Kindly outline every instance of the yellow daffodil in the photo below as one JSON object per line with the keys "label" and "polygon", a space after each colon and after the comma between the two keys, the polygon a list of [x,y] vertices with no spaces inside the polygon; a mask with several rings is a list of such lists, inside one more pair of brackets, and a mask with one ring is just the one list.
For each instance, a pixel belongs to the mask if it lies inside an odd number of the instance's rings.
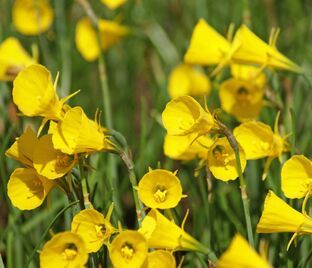
{"label": "yellow daffodil", "polygon": [[63,153],[71,155],[79,153],[90,153],[98,151],[110,151],[115,149],[112,144],[109,140],[107,135],[105,134],[106,130],[97,122],[89,119],[85,114],[81,107],[77,106],[67,111],[62,121],[60,121],[57,123],[51,122],[50,125],[49,133],[52,134],[52,138],[53,144],[55,149],[59,150]]}
{"label": "yellow daffodil", "polygon": [[266,197],[262,214],[258,224],[257,225],[257,232],[260,233],[290,232],[295,232],[288,245],[288,248],[296,236],[302,234],[312,233],[312,219],[305,213],[301,213],[291,207],[273,192],[270,190]]}
{"label": "yellow daffodil", "polygon": [[13,25],[15,26],[16,30],[25,35],[37,35],[48,30],[53,22],[53,16],[54,16],[52,8],[47,0],[15,0],[13,7],[12,12]]}
{"label": "yellow daffodil", "polygon": [[113,10],[119,7],[127,2],[127,0],[101,0],[102,3],[106,5],[109,9]]}
{"label": "yellow daffodil", "polygon": [[18,39],[14,37],[7,37],[0,45],[0,80],[7,81],[12,81],[20,71],[24,69],[25,67],[36,63],[36,59],[32,58],[22,46]]}
{"label": "yellow daffodil", "polygon": [[40,175],[44,176],[49,179],[55,179],[59,178],[63,176],[70,171],[77,162],[78,158],[74,155],[68,155],[63,153],[59,150],[54,149],[52,141],[52,136],[50,133],[49,135],[45,135],[40,138],[34,150],[34,154],[33,163],[34,167]]}
{"label": "yellow daffodil", "polygon": [[229,247],[221,256],[216,266],[218,268],[238,268],[242,267],[247,268],[271,268],[272,266],[255,251],[241,235],[236,234],[231,243]]}
{"label": "yellow daffodil", "polygon": [[145,237],[140,233],[136,231],[128,230],[122,232],[113,240],[111,245],[109,251],[110,258],[114,267],[115,268],[122,268],[126,267],[133,268],[141,268],[146,261],[148,252],[148,246]]}
{"label": "yellow daffodil", "polygon": [[302,198],[306,196],[311,194],[312,178],[312,163],[309,159],[302,155],[294,155],[288,160],[284,163],[281,172],[281,182],[282,190],[286,197],[291,198]]}
{"label": "yellow daffodil", "polygon": [[200,70],[196,69],[189,65],[185,64],[180,64],[173,69],[169,76],[168,87],[168,91],[171,98],[175,98],[180,96],[189,95],[195,96],[208,95],[210,94],[211,86],[209,78],[202,72]]}
{"label": "yellow daffodil", "polygon": [[51,74],[48,69],[43,66],[38,64],[34,64],[27,67],[19,73],[14,81],[13,86],[13,100],[23,114],[27,116],[41,116],[47,119],[55,120],[59,120],[63,117],[65,109],[64,104],[73,94],[60,100],[56,93],[56,89],[52,82]]}
{"label": "yellow daffodil", "polygon": [[213,141],[209,136],[205,135],[199,137],[199,138],[195,139],[193,134],[189,135],[181,136],[176,136],[166,135],[164,143],[164,154],[169,157],[176,160],[182,160],[187,161],[195,159],[197,157],[201,159],[206,159],[207,157],[209,147],[212,145]]}
{"label": "yellow daffodil", "polygon": [[128,28],[117,23],[117,22],[105,20],[100,19],[98,23],[99,37],[98,36],[97,31],[92,24],[91,20],[87,17],[81,19],[77,24],[76,29],[75,40],[77,48],[85,60],[90,61],[94,61],[99,57],[101,49],[106,50],[113,45],[119,41],[122,37],[126,36],[129,32]]}
{"label": "yellow daffodil", "polygon": [[231,46],[230,42],[221,35],[207,23],[204,19],[200,19],[193,31],[189,47],[184,57],[184,62],[190,64],[213,65],[218,65],[217,70],[216,68],[215,73],[219,70],[225,65],[229,63],[231,58]]}
{"label": "yellow daffodil", "polygon": [[56,268],[54,267],[62,268],[66,268],[73,267],[80,268],[84,267],[88,260],[88,254],[83,240],[78,234],[70,232],[63,232],[55,235],[45,244],[40,254],[40,267],[49,268]]}
{"label": "yellow daffodil", "polygon": [[21,210],[29,210],[34,209],[40,206],[51,189],[54,185],[54,182],[44,177],[39,175],[33,168],[17,168],[11,175],[7,187],[8,195],[13,205]]}
{"label": "yellow daffodil", "polygon": [[181,96],[170,101],[166,106],[162,114],[162,120],[165,127],[169,135],[182,135],[195,134],[195,138],[204,134],[207,134],[215,125],[214,120],[212,116],[209,111],[204,110],[198,102],[193,98],[189,96]]}
{"label": "yellow daffodil", "polygon": [[80,236],[84,241],[86,245],[86,249],[88,253],[93,252],[97,252],[103,245],[107,243],[111,235],[116,232],[115,228],[111,225],[109,217],[110,217],[110,213],[108,214],[109,218],[104,218],[103,214],[100,213],[96,210],[92,208],[88,208],[81,211],[76,215],[74,217],[71,226],[71,231],[76,233],[80,235]]}
{"label": "yellow daffodil", "polygon": [[266,43],[254,34],[246,25],[242,25],[237,31],[235,35],[232,43],[232,47],[233,53],[232,58],[233,62],[247,64],[258,64],[263,67],[268,67],[288,70],[299,73],[302,72],[301,68],[291,61],[277,50],[276,46],[276,42],[279,31],[272,31],[270,39],[269,44]]}
{"label": "yellow daffodil", "polygon": [[148,253],[148,259],[147,257],[148,263],[147,268],[156,268],[160,267],[163,268],[176,268],[176,262],[174,257],[173,254],[167,251],[163,250],[155,250],[155,251]]}
{"label": "yellow daffodil", "polygon": [[143,176],[138,185],[138,191],[139,197],[144,204],[148,207],[152,208],[167,209],[171,208],[176,207],[183,196],[182,193],[182,187],[179,179],[176,175],[176,172],[173,173],[169,171],[162,169],[154,169],[156,170],[151,170]]}
{"label": "yellow daffodil", "polygon": [[[211,172],[215,178],[225,181],[237,179],[238,175],[236,164],[235,155],[234,151],[231,146],[226,137],[222,137],[215,140],[215,141],[211,146],[209,150],[208,157],[208,166]],[[240,146],[239,147],[240,159],[242,171],[244,171],[246,164],[246,160],[244,152]]]}

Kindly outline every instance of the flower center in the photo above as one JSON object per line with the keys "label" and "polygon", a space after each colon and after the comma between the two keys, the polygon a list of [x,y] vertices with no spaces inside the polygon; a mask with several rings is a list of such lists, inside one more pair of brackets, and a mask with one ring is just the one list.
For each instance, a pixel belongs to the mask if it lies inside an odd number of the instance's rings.
{"label": "flower center", "polygon": [[135,252],[133,247],[130,243],[126,242],[121,248],[121,254],[123,258],[130,259],[133,257],[134,252]]}
{"label": "flower center", "polygon": [[168,191],[166,187],[161,185],[158,185],[155,190],[154,195],[153,195],[156,202],[160,203],[165,201],[167,199],[167,195]]}
{"label": "flower center", "polygon": [[95,225],[96,234],[98,238],[102,238],[105,234],[106,233],[106,229],[105,224],[101,224],[99,225]]}
{"label": "flower center", "polygon": [[65,245],[67,246],[66,247],[62,253],[63,257],[65,260],[69,260],[69,261],[74,259],[77,256],[78,252],[76,245],[73,243],[69,243]]}
{"label": "flower center", "polygon": [[31,193],[33,194],[29,196],[26,197],[29,199],[35,196],[36,195],[41,195],[44,191],[43,185],[41,180],[38,178],[36,178],[31,181],[31,184],[29,188]]}
{"label": "flower center", "polygon": [[243,104],[248,104],[246,103],[250,102],[250,94],[248,90],[244,87],[240,87],[237,92],[236,95],[236,97],[237,101],[242,103]]}
{"label": "flower center", "polygon": [[213,155],[213,156],[218,164],[225,165],[227,165],[229,161],[228,156],[229,158],[229,155],[227,151],[226,151],[224,146],[220,145],[216,145],[212,151]]}

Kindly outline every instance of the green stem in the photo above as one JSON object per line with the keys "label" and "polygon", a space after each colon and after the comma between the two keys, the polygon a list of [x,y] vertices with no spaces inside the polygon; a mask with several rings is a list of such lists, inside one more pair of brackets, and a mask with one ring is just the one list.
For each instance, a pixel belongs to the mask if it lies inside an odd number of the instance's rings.
{"label": "green stem", "polygon": [[78,162],[79,166],[80,174],[80,181],[82,189],[83,196],[83,200],[84,208],[88,208],[92,207],[92,204],[90,203],[89,196],[89,191],[87,183],[87,178],[84,171],[84,157],[82,154],[79,158]]}

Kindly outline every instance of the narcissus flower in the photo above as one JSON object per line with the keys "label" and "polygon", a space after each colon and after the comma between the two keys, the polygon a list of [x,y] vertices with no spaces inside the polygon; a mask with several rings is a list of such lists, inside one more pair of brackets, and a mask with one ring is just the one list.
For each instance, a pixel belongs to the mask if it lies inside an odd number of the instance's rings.
{"label": "narcissus flower", "polygon": [[17,30],[21,33],[25,35],[36,35],[46,31],[49,29],[53,21],[53,16],[54,16],[52,8],[47,0],[16,0],[13,6],[12,13],[13,24]]}
{"label": "narcissus flower", "polygon": [[148,253],[147,264],[148,262],[147,268],[155,268],[159,267],[166,268],[176,268],[176,262],[174,257],[173,254],[167,251],[163,250],[158,250]]}
{"label": "narcissus flower", "polygon": [[[215,141],[211,146],[209,150],[208,157],[208,166],[211,172],[215,178],[225,181],[237,179],[238,175],[237,169],[234,150],[232,148],[226,137],[222,137],[215,140]],[[246,160],[245,155],[243,149],[239,146],[240,161],[241,165],[242,171],[244,171],[246,164]]]}
{"label": "narcissus flower", "polygon": [[48,69],[43,66],[38,64],[34,64],[27,67],[19,73],[14,81],[13,86],[13,100],[23,114],[27,116],[40,116],[44,117],[49,120],[59,120],[63,117],[65,110],[64,104],[73,94],[60,100],[56,93],[56,89],[52,82],[51,74]]}
{"label": "narcissus flower", "polygon": [[54,149],[52,141],[52,135],[48,134],[41,137],[37,143],[34,149],[34,154],[33,163],[34,167],[40,175],[47,177],[49,179],[56,179],[61,177],[68,173],[73,167],[77,163],[78,159],[76,155],[68,155],[61,152],[60,150]]}
{"label": "narcissus flower", "polygon": [[133,268],[141,268],[145,262],[147,258],[148,250],[148,246],[145,238],[142,234],[136,231],[128,230],[122,232],[116,236],[111,245],[109,249],[109,253],[112,263],[115,268],[122,268],[126,267]]}
{"label": "narcissus flower", "polygon": [[233,52],[232,57],[233,62],[247,64],[258,64],[264,67],[268,67],[288,70],[299,73],[302,72],[301,68],[278,51],[276,47],[276,42],[279,31],[272,31],[270,39],[269,44],[268,44],[263,41],[252,32],[246,25],[242,25],[237,31],[234,37],[232,44],[232,48]]}
{"label": "narcissus flower", "polygon": [[183,196],[182,193],[182,187],[179,179],[176,175],[176,172],[173,173],[169,171],[162,169],[154,169],[156,170],[151,170],[143,176],[138,185],[138,191],[139,197],[144,204],[148,207],[152,208],[167,209],[171,208],[176,207]]}
{"label": "narcissus flower", "polygon": [[164,154],[169,157],[176,160],[182,160],[187,161],[195,159],[197,157],[201,159],[206,159],[207,157],[209,147],[212,145],[213,141],[209,136],[205,135],[201,136],[196,139],[193,134],[189,135],[181,136],[176,136],[166,135],[164,143]]}
{"label": "narcissus flower", "polygon": [[291,198],[302,198],[306,196],[311,194],[312,186],[312,163],[309,159],[302,155],[294,155],[288,160],[284,163],[281,172],[281,178],[282,190],[286,197]]}
{"label": "narcissus flower", "polygon": [[208,24],[204,19],[200,19],[193,31],[189,47],[184,57],[184,62],[189,64],[214,65],[218,65],[217,69],[221,69],[222,67],[230,62],[231,54],[231,43],[227,40]]}
{"label": "narcissus flower", "polygon": [[113,10],[119,7],[124,4],[127,0],[102,0],[100,1],[108,7],[108,8]]}
{"label": "narcissus flower", "polygon": [[103,214],[99,213],[96,209],[90,208],[88,209],[84,209],[74,216],[71,226],[71,231],[80,235],[80,237],[84,240],[86,247],[87,253],[93,252],[97,252],[103,245],[107,243],[110,237],[117,230],[111,225],[109,217],[111,213],[108,213],[108,218],[104,218]]}
{"label": "narcissus flower", "polygon": [[59,150],[66,154],[72,155],[79,153],[90,153],[98,151],[109,151],[114,150],[113,144],[109,140],[107,135],[105,134],[106,130],[97,122],[89,119],[85,114],[81,107],[77,106],[68,110],[64,116],[63,120],[58,122],[59,123],[50,122],[50,126],[49,133],[52,134],[52,139],[54,148]]}
{"label": "narcissus flower", "polygon": [[78,234],[70,232],[63,232],[55,235],[45,244],[40,254],[40,267],[50,268],[54,268],[56,267],[60,268],[75,267],[80,268],[84,267],[87,262],[88,258],[88,254],[83,240]]}
{"label": "narcissus flower", "polygon": [[203,72],[189,65],[185,64],[180,64],[172,70],[169,76],[168,85],[168,91],[171,98],[175,98],[180,96],[189,95],[194,96],[209,95],[211,88],[210,80]]}
{"label": "narcissus flower", "polygon": [[24,69],[25,67],[36,63],[36,59],[30,56],[27,52],[22,46],[18,39],[11,37],[7,37],[0,45],[0,80],[8,81],[12,81],[20,71]]}
{"label": "narcissus flower", "polygon": [[218,268],[231,268],[235,267],[254,268],[271,268],[272,266],[255,251],[241,235],[236,234],[231,243],[229,247],[221,256],[216,266]]}
{"label": "narcissus flower", "polygon": [[257,232],[260,233],[290,232],[295,232],[288,245],[288,248],[292,241],[299,235],[303,234],[312,233],[312,219],[305,213],[301,213],[291,207],[285,202],[271,191],[270,190],[266,197],[262,214],[258,224],[257,225]]}
{"label": "narcissus flower", "polygon": [[76,29],[75,40],[77,48],[85,60],[89,61],[93,61],[97,59],[100,55],[101,49],[105,50],[107,49],[116,43],[123,37],[129,33],[129,29],[127,27],[119,25],[117,22],[105,20],[100,19],[98,23],[99,35],[99,39],[97,31],[92,24],[91,20],[87,17],[81,19],[77,24]]}
{"label": "narcissus flower", "polygon": [[195,134],[199,136],[206,134],[215,126],[214,120],[210,112],[203,109],[199,103],[193,98],[189,96],[181,96],[170,101],[166,106],[162,114],[162,120],[165,127],[169,135],[182,135]]}

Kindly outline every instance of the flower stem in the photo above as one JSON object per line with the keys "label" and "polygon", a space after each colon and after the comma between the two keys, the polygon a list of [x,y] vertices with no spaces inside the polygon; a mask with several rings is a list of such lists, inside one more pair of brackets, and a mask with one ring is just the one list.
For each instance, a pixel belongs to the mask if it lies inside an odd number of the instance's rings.
{"label": "flower stem", "polygon": [[89,197],[89,193],[88,189],[87,180],[84,170],[84,160],[83,155],[81,155],[78,160],[80,173],[80,179],[83,195],[83,200],[84,208],[88,208],[92,207],[92,204],[90,202]]}
{"label": "flower stem", "polygon": [[236,139],[230,129],[227,128],[224,124],[217,120],[218,124],[219,125],[221,134],[225,135],[234,151],[235,155],[236,164],[236,168],[239,176],[240,187],[241,191],[241,195],[245,217],[246,224],[247,228],[247,234],[249,243],[253,248],[254,246],[254,241],[252,228],[250,212],[249,200],[246,189],[246,185],[242,170],[240,159],[238,143]]}

